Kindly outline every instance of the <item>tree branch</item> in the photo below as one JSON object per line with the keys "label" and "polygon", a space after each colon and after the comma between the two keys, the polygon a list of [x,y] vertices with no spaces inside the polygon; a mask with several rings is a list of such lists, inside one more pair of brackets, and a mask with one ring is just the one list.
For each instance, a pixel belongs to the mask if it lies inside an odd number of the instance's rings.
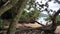
{"label": "tree branch", "polygon": [[9,3],[8,4],[4,6],[3,5],[0,9],[0,16],[5,12],[13,7],[18,1],[19,0],[11,0],[7,2]]}

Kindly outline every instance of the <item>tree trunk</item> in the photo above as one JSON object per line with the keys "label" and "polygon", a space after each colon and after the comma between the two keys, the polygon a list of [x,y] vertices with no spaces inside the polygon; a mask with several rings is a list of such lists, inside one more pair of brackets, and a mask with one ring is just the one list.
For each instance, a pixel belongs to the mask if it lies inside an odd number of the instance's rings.
{"label": "tree trunk", "polygon": [[54,33],[55,29],[56,31],[57,26],[56,19],[59,13],[60,13],[60,9],[51,17],[53,17],[52,20],[52,25],[51,27]]}
{"label": "tree trunk", "polygon": [[28,0],[19,0],[22,1],[20,5],[21,5],[19,8],[18,13],[15,18],[14,18],[10,24],[9,28],[8,29],[7,34],[15,34],[16,30],[16,26],[19,20],[19,18],[20,18],[23,11],[23,9],[27,1]]}

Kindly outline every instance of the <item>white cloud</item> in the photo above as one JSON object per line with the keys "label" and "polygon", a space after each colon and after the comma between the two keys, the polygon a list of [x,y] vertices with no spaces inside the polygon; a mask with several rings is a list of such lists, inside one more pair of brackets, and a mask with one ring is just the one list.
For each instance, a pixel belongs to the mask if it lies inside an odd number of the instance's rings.
{"label": "white cloud", "polygon": [[47,12],[45,11],[40,13],[47,14]]}
{"label": "white cloud", "polygon": [[57,0],[59,1],[60,1],[60,0]]}
{"label": "white cloud", "polygon": [[49,9],[56,10],[56,11],[60,8],[60,4],[56,3],[53,3],[53,1],[48,3],[49,5]]}
{"label": "white cloud", "polygon": [[38,22],[43,24],[46,25],[46,21],[43,19],[47,17],[42,17],[37,20]]}
{"label": "white cloud", "polygon": [[[52,2],[48,2],[49,6],[49,9],[56,10],[56,11],[60,8],[60,4],[56,3],[54,3],[54,0],[50,1]],[[42,1],[42,4],[45,4],[48,0],[36,0],[37,3],[38,1],[40,5],[41,3],[40,2]],[[60,1],[60,0],[57,0],[59,1]]]}

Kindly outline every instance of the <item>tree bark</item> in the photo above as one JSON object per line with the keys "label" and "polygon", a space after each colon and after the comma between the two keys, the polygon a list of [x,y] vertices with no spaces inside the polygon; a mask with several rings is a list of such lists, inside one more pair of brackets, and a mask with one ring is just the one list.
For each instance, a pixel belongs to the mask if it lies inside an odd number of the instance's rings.
{"label": "tree bark", "polygon": [[16,26],[19,20],[19,18],[20,18],[23,11],[24,5],[26,4],[27,0],[20,0],[22,1],[20,5],[21,5],[18,11],[18,13],[15,18],[14,18],[10,24],[9,28],[7,32],[7,34],[15,34],[16,30]]}
{"label": "tree bark", "polygon": [[2,6],[0,9],[0,16],[5,12],[13,7],[18,1],[19,0],[9,0],[6,2],[7,4]]}

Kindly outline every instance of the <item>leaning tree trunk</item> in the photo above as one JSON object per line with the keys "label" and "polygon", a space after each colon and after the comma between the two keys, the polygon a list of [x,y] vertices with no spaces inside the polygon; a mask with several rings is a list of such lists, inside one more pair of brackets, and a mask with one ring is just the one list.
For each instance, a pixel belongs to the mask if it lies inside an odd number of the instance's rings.
{"label": "leaning tree trunk", "polygon": [[52,26],[51,26],[53,33],[56,29],[58,24],[56,23],[56,19],[59,13],[60,13],[60,8],[52,17]]}
{"label": "leaning tree trunk", "polygon": [[16,30],[16,24],[18,23],[19,19],[20,18],[23,11],[23,7],[24,7],[27,1],[28,0],[20,0],[22,1],[20,5],[21,5],[19,8],[18,13],[15,18],[14,18],[10,24],[9,28],[7,32],[7,34],[15,34]]}

